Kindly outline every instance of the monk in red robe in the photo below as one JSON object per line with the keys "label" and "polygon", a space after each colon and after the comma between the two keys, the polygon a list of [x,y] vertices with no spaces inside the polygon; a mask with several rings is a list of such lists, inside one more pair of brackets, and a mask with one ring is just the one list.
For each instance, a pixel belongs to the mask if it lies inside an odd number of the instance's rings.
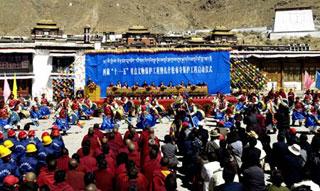
{"label": "monk in red robe", "polygon": [[85,173],[77,170],[79,164],[78,163],[75,159],[71,159],[69,162],[69,171],[67,171],[66,176],[66,182],[75,190],[83,190],[85,188],[84,181],[83,182]]}
{"label": "monk in red robe", "polygon": [[146,178],[142,173],[138,172],[138,170],[135,166],[133,161],[129,161],[127,172],[120,175],[117,179],[116,184],[116,189],[114,190],[121,191],[136,190],[143,191],[147,191],[149,186],[148,182]]}
{"label": "monk in red robe", "polygon": [[166,191],[165,182],[166,177],[170,174],[172,173],[168,168],[169,162],[168,158],[162,158],[161,161],[161,168],[157,170],[155,170],[152,177],[152,181],[150,182],[150,186],[149,191]]}
{"label": "monk in red robe", "polygon": [[62,151],[62,155],[61,157],[57,159],[57,168],[61,170],[68,171],[69,167],[69,161],[70,159],[68,150],[65,148],[63,148]]}
{"label": "monk in red robe", "polygon": [[56,171],[54,177],[55,181],[54,184],[50,186],[50,189],[56,191],[76,191],[65,181],[66,175],[65,171],[61,170],[57,170],[59,171]]}
{"label": "monk in red robe", "polygon": [[92,171],[96,170],[97,166],[96,158],[95,158],[91,156],[90,155],[90,147],[83,147],[82,149],[84,156],[80,158],[80,164],[84,166],[85,168],[86,166],[86,172],[94,172]]}
{"label": "monk in red robe", "polygon": [[94,130],[91,126],[91,128],[89,128],[88,133],[89,134],[85,135],[82,141],[82,143],[87,140],[91,141],[90,142],[90,146],[92,151],[95,151],[96,149],[101,147],[101,143],[99,138],[95,133],[94,135]]}
{"label": "monk in red robe", "polygon": [[96,179],[96,187],[102,191],[112,191],[114,190],[113,185],[114,177],[115,173],[113,169],[108,167],[107,161],[105,160],[100,160],[98,164],[98,169],[95,171],[94,172]]}
{"label": "monk in red robe", "polygon": [[52,159],[48,161],[47,162],[47,167],[45,167],[41,168],[37,181],[37,182],[39,186],[40,187],[44,185],[50,186],[54,184],[54,175],[57,165],[57,164],[56,160]]}
{"label": "monk in red robe", "polygon": [[128,151],[129,149],[128,155],[128,159],[134,161],[134,162],[136,166],[139,171],[141,170],[140,152],[135,149],[137,148],[135,144],[131,142],[128,146]]}
{"label": "monk in red robe", "polygon": [[149,154],[144,161],[144,163],[142,163],[142,171],[143,173],[147,178],[149,182],[152,180],[152,176],[154,172],[154,171],[159,170],[161,166],[160,165],[161,155],[159,155],[159,147],[155,146],[153,146]]}

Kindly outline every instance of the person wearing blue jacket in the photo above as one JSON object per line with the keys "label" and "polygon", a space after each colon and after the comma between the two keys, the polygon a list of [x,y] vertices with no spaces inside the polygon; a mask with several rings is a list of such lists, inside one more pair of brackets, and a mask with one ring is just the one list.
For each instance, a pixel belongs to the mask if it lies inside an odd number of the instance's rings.
{"label": "person wearing blue jacket", "polygon": [[12,159],[11,161],[11,157],[12,151],[11,150],[2,145],[0,145],[0,156],[2,163],[1,161],[0,168],[0,185],[2,184],[5,177],[9,175],[13,175],[17,177],[20,177],[20,174],[19,169],[15,162]]}
{"label": "person wearing blue jacket", "polygon": [[26,155],[21,158],[20,160],[19,167],[21,174],[24,174],[29,172],[33,172],[37,174],[39,170],[39,163],[37,157],[37,149],[35,144],[31,143],[29,143],[26,147]]}
{"label": "person wearing blue jacket", "polygon": [[48,136],[44,136],[42,139],[42,141],[44,148],[43,146],[43,151],[46,155],[47,156],[55,156],[55,154],[54,150],[52,146],[52,142],[53,142],[50,136],[46,135]]}
{"label": "person wearing blue jacket", "polygon": [[5,140],[3,144],[6,148],[10,149],[12,153],[11,154],[11,160],[15,162],[18,162],[19,159],[18,156],[15,151],[15,146],[13,142],[11,140],[7,139],[8,140]]}
{"label": "person wearing blue jacket", "polygon": [[15,145],[15,154],[17,154],[17,157],[20,158],[24,156],[26,151],[26,147],[28,144],[29,143],[27,139],[27,133],[24,131],[20,131],[18,135],[19,140]]}

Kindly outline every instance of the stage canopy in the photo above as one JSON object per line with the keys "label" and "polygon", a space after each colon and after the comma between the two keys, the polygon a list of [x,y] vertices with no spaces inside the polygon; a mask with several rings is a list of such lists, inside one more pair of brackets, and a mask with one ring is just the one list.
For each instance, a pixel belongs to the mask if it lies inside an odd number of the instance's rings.
{"label": "stage canopy", "polygon": [[87,52],[85,56],[85,65],[86,81],[91,80],[101,87],[101,97],[106,97],[106,89],[111,83],[116,84],[119,80],[122,84],[127,83],[129,87],[137,83],[140,85],[145,81],[149,84],[154,83],[158,86],[162,81],[166,86],[171,82],[175,85],[179,84],[183,81],[186,85],[189,81],[192,84],[200,84],[204,83],[208,85],[209,94],[214,94],[218,92],[226,93],[230,93],[230,58],[229,49],[203,49],[149,49],[106,51]]}

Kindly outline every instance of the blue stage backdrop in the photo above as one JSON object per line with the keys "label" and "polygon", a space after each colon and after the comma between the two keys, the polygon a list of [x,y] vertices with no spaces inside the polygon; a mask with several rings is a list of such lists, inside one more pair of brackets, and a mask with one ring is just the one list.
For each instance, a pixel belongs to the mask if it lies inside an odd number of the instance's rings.
{"label": "blue stage backdrop", "polygon": [[162,81],[166,86],[170,81],[175,85],[180,84],[182,80],[186,85],[189,81],[193,84],[204,83],[208,84],[209,94],[214,94],[218,92],[226,93],[230,93],[230,74],[229,51],[225,50],[219,50],[215,51],[211,50],[194,50],[190,51],[180,51],[134,52],[99,52],[87,53],[85,57],[86,81],[90,79],[101,87],[101,97],[106,97],[106,89],[111,83],[116,84],[119,80],[122,84],[126,82],[129,86],[133,86],[137,81],[140,85],[145,81],[150,85],[153,81],[158,86]]}

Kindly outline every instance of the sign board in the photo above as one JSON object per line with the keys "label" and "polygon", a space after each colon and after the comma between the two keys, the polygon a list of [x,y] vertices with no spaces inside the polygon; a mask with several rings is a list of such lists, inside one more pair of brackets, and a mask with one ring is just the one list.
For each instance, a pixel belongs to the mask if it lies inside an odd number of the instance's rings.
{"label": "sign board", "polygon": [[148,50],[144,51],[140,50],[131,52],[117,52],[113,51],[107,52],[95,52],[86,54],[85,59],[86,81],[91,80],[101,87],[101,97],[105,97],[107,88],[111,84],[115,84],[118,82],[127,83],[129,87],[137,83],[141,86],[145,81],[149,84],[154,83],[158,86],[162,81],[166,86],[170,83],[177,85],[184,81],[184,85],[189,82],[192,84],[207,84],[209,94],[214,94],[218,92],[226,93],[230,93],[230,55],[228,50],[219,50],[215,51],[211,50],[191,50],[189,51],[180,51],[176,50],[168,51],[152,51]]}

